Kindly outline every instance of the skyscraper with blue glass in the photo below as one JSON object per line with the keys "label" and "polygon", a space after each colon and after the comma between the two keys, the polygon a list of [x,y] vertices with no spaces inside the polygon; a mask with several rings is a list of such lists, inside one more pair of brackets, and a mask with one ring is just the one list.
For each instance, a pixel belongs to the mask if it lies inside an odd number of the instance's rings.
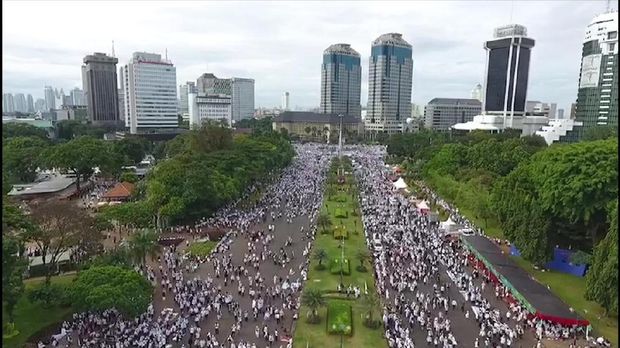
{"label": "skyscraper with blue glass", "polygon": [[341,43],[329,46],[323,53],[323,61],[321,73],[321,95],[320,112],[328,114],[338,114],[351,115],[359,117],[361,113],[360,94],[361,96],[361,74],[360,55],[348,44]]}
{"label": "skyscraper with blue glass", "polygon": [[369,93],[367,111],[365,122],[366,131],[373,132],[395,133],[402,132],[404,123],[411,114],[412,74],[413,73],[412,46],[402,38],[402,34],[394,33],[389,33],[379,36],[372,44],[369,65]]}

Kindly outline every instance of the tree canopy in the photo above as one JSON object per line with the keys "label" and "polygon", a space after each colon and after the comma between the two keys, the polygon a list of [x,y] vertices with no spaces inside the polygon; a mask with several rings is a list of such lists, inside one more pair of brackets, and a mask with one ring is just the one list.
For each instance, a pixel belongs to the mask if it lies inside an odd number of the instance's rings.
{"label": "tree canopy", "polygon": [[2,129],[3,139],[17,137],[36,137],[44,140],[48,140],[48,134],[46,130],[27,124],[14,122],[10,122],[2,125]]}
{"label": "tree canopy", "polygon": [[43,158],[40,154],[50,145],[48,140],[40,137],[32,136],[25,137],[21,136],[3,139],[3,145],[2,152],[3,158],[2,162],[3,172],[7,174],[7,178],[12,181],[23,183],[31,183],[36,177],[38,168],[43,166]]}
{"label": "tree canopy", "polygon": [[92,310],[97,311],[114,308],[124,315],[131,317],[135,317],[145,312],[151,302],[153,289],[151,284],[141,275],[134,271],[116,266],[95,266],[81,272],[80,273],[71,288],[71,294],[74,308],[84,311]]}

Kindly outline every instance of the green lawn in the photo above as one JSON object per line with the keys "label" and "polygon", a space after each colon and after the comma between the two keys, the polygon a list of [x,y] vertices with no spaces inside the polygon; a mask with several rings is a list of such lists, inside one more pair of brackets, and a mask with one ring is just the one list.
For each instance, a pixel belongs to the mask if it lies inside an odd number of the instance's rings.
{"label": "green lawn", "polygon": [[[4,347],[21,348],[26,342],[28,338],[42,329],[52,324],[59,322],[72,313],[72,309],[56,306],[49,308],[43,308],[39,303],[31,303],[24,294],[16,306],[15,315],[16,328],[20,333],[16,336],[2,341]],[[75,277],[75,274],[67,274],[54,277],[52,277],[52,283],[66,285],[70,284]],[[44,278],[32,278],[24,281],[27,290],[44,282]],[[3,303],[3,326],[8,319]]]}
{"label": "green lawn", "polygon": [[[356,254],[361,250],[368,250],[365,241],[361,218],[352,214],[355,209],[359,210],[358,202],[354,200],[350,192],[332,197],[347,197],[345,202],[329,201],[327,195],[320,212],[328,212],[334,227],[344,226],[348,232],[348,239],[345,239],[344,257],[349,259],[351,274],[342,278],[345,286],[353,285],[359,287],[363,293],[366,285],[369,292],[374,292],[375,288],[373,272],[370,263],[366,263],[367,272],[360,272],[355,268],[360,264]],[[302,304],[294,335],[294,347],[304,348],[309,347],[331,348],[340,346],[340,336],[328,334],[326,325],[327,311],[326,307],[320,308],[319,313],[322,322],[315,324],[309,324],[305,321],[310,310]],[[374,330],[363,326],[362,317],[365,311],[359,300],[341,300],[329,299],[328,303],[332,301],[345,301],[352,306],[353,335],[344,337],[344,347],[377,348],[387,347],[387,342],[383,336],[383,330],[379,328]],[[336,291],[341,276],[330,274],[329,267],[319,272],[315,268],[319,261],[313,258],[310,264],[305,289],[313,288],[325,291]],[[318,248],[325,250],[329,257],[324,263],[327,267],[332,259],[341,257],[340,241],[334,238],[332,233],[322,234],[319,227],[312,250],[312,257]],[[346,218],[335,218],[337,208],[348,213]],[[347,175],[347,184],[335,187],[348,189],[351,182],[352,175]],[[381,310],[378,306],[374,312],[376,320]]]}
{"label": "green lawn", "polygon": [[203,242],[195,242],[190,245],[187,249],[187,250],[192,256],[201,257],[205,257],[209,255],[218,242],[216,241],[205,241]]}
{"label": "green lawn", "polygon": [[552,292],[570,306],[577,312],[590,322],[595,331],[601,335],[609,339],[616,348],[618,345],[618,324],[617,317],[605,317],[603,308],[595,302],[585,300],[584,297],[586,285],[585,278],[552,271],[547,271],[543,272],[533,268],[530,262],[520,257],[511,256],[512,259],[541,283],[549,286]]}

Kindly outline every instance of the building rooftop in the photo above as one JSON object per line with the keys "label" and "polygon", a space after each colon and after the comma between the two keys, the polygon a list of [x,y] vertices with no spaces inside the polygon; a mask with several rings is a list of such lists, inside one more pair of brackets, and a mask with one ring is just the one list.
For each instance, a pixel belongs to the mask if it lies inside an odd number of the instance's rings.
{"label": "building rooftop", "polygon": [[[339,116],[335,114],[323,114],[314,112],[296,111],[285,111],[280,114],[273,119],[273,122],[310,123],[340,123]],[[353,124],[362,122],[360,118],[352,115],[345,115],[343,119],[343,124]]]}
{"label": "building rooftop", "polygon": [[520,36],[527,37],[527,29],[525,26],[517,24],[510,24],[503,26],[499,27],[494,30],[494,38],[502,38],[516,36]]}
{"label": "building rooftop", "polygon": [[64,175],[52,174],[47,177],[47,180],[36,183],[27,184],[23,185],[14,185],[12,189],[8,194],[10,196],[21,196],[35,194],[40,194],[53,193],[61,191],[65,189],[71,185],[76,181],[76,177],[68,177]]}
{"label": "building rooftop", "polygon": [[427,104],[432,105],[443,105],[466,106],[481,106],[481,102],[479,100],[475,99],[448,98],[434,98]]}
{"label": "building rooftop", "polygon": [[387,33],[382,35],[381,35],[376,39],[373,41],[372,45],[391,44],[402,46],[410,48],[413,46],[410,44],[402,38],[402,34],[398,33]]}
{"label": "building rooftop", "polygon": [[337,43],[339,44],[334,44],[328,47],[324,52],[324,54],[333,54],[333,53],[349,55],[357,57],[360,57],[359,53],[353,49],[351,48],[350,44],[342,43]]}

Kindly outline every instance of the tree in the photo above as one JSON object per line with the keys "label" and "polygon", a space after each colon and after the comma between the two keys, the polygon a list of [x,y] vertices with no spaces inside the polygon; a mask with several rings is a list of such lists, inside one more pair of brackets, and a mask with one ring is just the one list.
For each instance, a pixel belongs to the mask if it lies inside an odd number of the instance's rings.
{"label": "tree", "polygon": [[585,295],[586,299],[593,300],[600,304],[605,309],[606,314],[618,312],[618,200],[615,200],[611,205],[608,217],[610,226],[607,236],[594,248],[594,257],[592,265],[586,276],[586,291]]}
{"label": "tree", "polygon": [[31,217],[36,224],[35,228],[26,231],[24,234],[25,239],[36,244],[41,253],[42,263],[45,270],[45,281],[49,284],[53,270],[57,265],[60,256],[79,245],[81,241],[92,238],[98,234],[95,228],[95,220],[88,214],[83,211],[79,210],[70,201],[50,201],[31,206],[32,210]]}
{"label": "tree", "polygon": [[317,323],[320,319],[318,315],[318,309],[326,304],[325,298],[322,292],[318,289],[307,289],[302,296],[302,303],[311,309],[309,321],[311,323]]}
{"label": "tree", "polygon": [[71,289],[71,296],[73,300],[73,307],[78,310],[83,311],[102,311],[108,309],[114,308],[124,315],[130,317],[135,317],[145,312],[151,302],[153,289],[151,284],[141,275],[134,271],[116,266],[103,266],[101,267],[92,267],[80,273],[74,283]]}
{"label": "tree", "polygon": [[123,172],[120,177],[120,181],[123,182],[127,182],[132,183],[134,184],[138,182],[139,180],[138,176],[135,173],[131,172]]}
{"label": "tree", "polygon": [[380,306],[380,302],[379,299],[373,291],[369,291],[368,294],[363,295],[362,300],[362,304],[365,310],[366,316],[364,322],[365,326],[374,328],[378,326],[377,322],[374,318],[374,310]]}
{"label": "tree", "polygon": [[130,249],[134,259],[144,265],[146,264],[146,257],[148,256],[155,257],[159,249],[158,238],[158,234],[154,230],[150,229],[142,229],[134,234],[131,238],[130,243]]}
{"label": "tree", "polygon": [[314,257],[317,261],[318,259],[319,265],[318,263],[317,269],[324,269],[324,265],[321,263],[324,261],[328,258],[328,256],[327,252],[323,249],[319,249],[315,252]]}
{"label": "tree", "polygon": [[370,256],[367,250],[359,250],[356,254],[356,258],[359,260],[360,264],[357,270],[361,272],[366,272],[366,269],[365,264],[370,258]]}
{"label": "tree", "polygon": [[324,213],[322,213],[318,216],[317,220],[317,224],[322,228],[324,233],[326,233],[327,229],[331,227],[332,223],[331,219],[330,219],[328,214]]}
{"label": "tree", "polygon": [[2,124],[3,139],[17,137],[36,137],[44,140],[48,140],[48,135],[47,131],[41,128],[38,128],[29,124],[13,122]]}
{"label": "tree", "polygon": [[42,167],[43,165],[41,154],[44,149],[49,146],[49,142],[38,137],[33,136],[29,137],[15,137],[7,139],[3,142],[2,154],[3,158],[2,162],[3,170],[9,178],[13,178],[22,183],[29,183],[35,180],[37,173],[37,168]]}
{"label": "tree", "polygon": [[140,162],[144,159],[148,145],[146,140],[142,138],[134,137],[127,137],[113,143],[113,147],[114,153],[121,157],[123,160],[123,165],[134,165]]}
{"label": "tree", "polygon": [[46,153],[48,167],[73,172],[76,176],[76,185],[79,192],[80,189],[80,182],[89,179],[94,172],[94,167],[103,167],[110,163],[113,159],[109,145],[104,141],[87,136],[83,136],[69,141],[69,142],[57,145],[51,148]]}
{"label": "tree", "polygon": [[611,138],[617,138],[618,134],[618,130],[617,126],[608,125],[606,126],[600,126],[590,127],[585,130],[582,139],[584,141],[588,141],[603,140]]}
{"label": "tree", "polygon": [[2,242],[2,296],[3,300],[6,304],[6,309],[9,323],[14,323],[14,310],[17,303],[24,291],[24,286],[22,276],[24,268],[24,261],[17,255],[19,250],[18,242],[14,239],[3,235]]}

